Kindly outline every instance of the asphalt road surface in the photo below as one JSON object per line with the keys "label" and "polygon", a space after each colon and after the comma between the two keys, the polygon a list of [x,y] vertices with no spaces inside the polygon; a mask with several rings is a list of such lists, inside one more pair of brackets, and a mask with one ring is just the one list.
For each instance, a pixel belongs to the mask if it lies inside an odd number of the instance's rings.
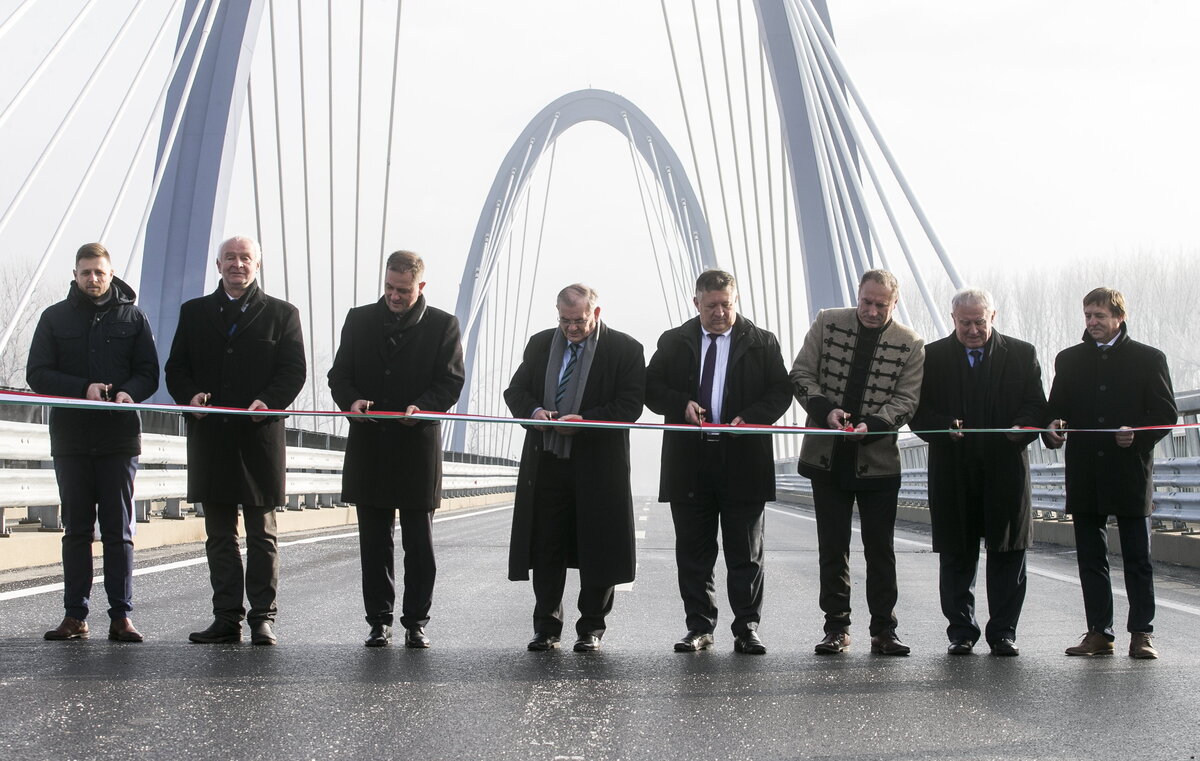
{"label": "asphalt road surface", "polygon": [[[601,652],[528,651],[533,594],[529,585],[505,580],[510,508],[440,515],[435,526],[439,573],[430,627],[431,650],[365,649],[356,537],[345,530],[284,538],[277,647],[190,645],[186,634],[209,623],[209,590],[201,546],[138,554],[134,620],[148,640],[139,646],[106,641],[102,600],[91,620],[97,631],[89,641],[43,642],[41,634],[61,619],[61,592],[50,588],[60,577],[0,576],[0,759],[162,758],[197,759],[405,758],[422,759],[1195,759],[1200,750],[1195,724],[1200,708],[1200,573],[1173,567],[1158,568],[1157,662],[1128,659],[1123,633],[1112,658],[1068,658],[1062,653],[1085,629],[1073,554],[1044,545],[1031,552],[1029,592],[1019,634],[1020,658],[948,656],[936,591],[937,563],[923,526],[904,525],[897,533],[900,635],[914,650],[907,659],[869,654],[860,551],[853,554],[855,615],[852,650],[841,656],[815,656],[811,647],[823,634],[817,599],[816,539],[811,512],[781,505],[768,505],[766,602],[761,633],[770,652],[762,657],[733,654],[721,572],[722,615],[715,650],[677,655],[671,645],[685,630],[674,574],[672,526],[667,506],[638,502],[638,579],[619,593]],[[572,572],[566,599],[573,603],[578,578]],[[1117,621],[1125,620],[1124,597],[1118,597]]]}

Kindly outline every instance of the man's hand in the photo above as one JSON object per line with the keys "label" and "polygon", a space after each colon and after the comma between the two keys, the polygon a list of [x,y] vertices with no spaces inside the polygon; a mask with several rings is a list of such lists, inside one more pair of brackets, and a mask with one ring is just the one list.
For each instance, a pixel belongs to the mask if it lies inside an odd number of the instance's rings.
{"label": "man's hand", "polygon": [[963,439],[965,435],[961,430],[964,422],[960,419],[955,419],[951,421],[951,429],[948,434],[950,439],[953,441],[957,441]]}
{"label": "man's hand", "polygon": [[[554,420],[557,415],[556,411],[539,408],[531,415],[531,419],[538,420]],[[542,426],[534,425],[535,430],[544,431],[551,430],[551,427],[547,426]]]}
{"label": "man's hand", "polygon": [[[269,408],[263,401],[256,399],[246,408],[251,411],[269,409]],[[266,416],[251,416],[251,420],[254,422],[260,422],[266,418]]]}
{"label": "man's hand", "polygon": [[119,391],[114,395],[113,401],[120,404],[128,404],[134,402],[133,398],[127,393],[123,391]]}
{"label": "man's hand", "polygon": [[[411,427],[416,425],[420,421],[409,418],[405,418],[398,421],[403,425]],[[414,405],[409,405],[404,412],[405,416],[411,415],[420,411],[418,407]]]}
{"label": "man's hand", "polygon": [[[573,427],[562,427],[557,430],[562,436],[575,436],[579,429]],[[568,414],[560,417],[559,420],[568,421],[580,421],[584,419],[578,414]]]}
{"label": "man's hand", "polygon": [[[353,414],[368,414],[373,404],[373,400],[357,399],[351,405],[348,411]],[[369,422],[374,423],[379,422],[373,418],[356,419],[351,416],[350,421],[356,423]]]}
{"label": "man's hand", "polygon": [[739,426],[745,423],[744,419],[740,416],[738,416],[728,423],[731,426]]}
{"label": "man's hand", "polygon": [[1025,434],[1018,425],[1013,425],[1011,428],[1012,432],[1005,434],[1010,441],[1017,443],[1021,441]]}
{"label": "man's hand", "polygon": [[85,394],[85,398],[90,401],[109,401],[109,394],[111,390],[111,384],[97,383],[88,384]]}
{"label": "man's hand", "polygon": [[1119,447],[1126,448],[1132,445],[1136,433],[1127,426],[1121,426],[1119,431],[1115,434],[1116,442]]}
{"label": "man's hand", "polygon": [[852,441],[857,441],[863,439],[868,432],[868,426],[864,423],[861,422],[853,427],[853,433],[849,433],[845,438]]}
{"label": "man's hand", "polygon": [[1057,419],[1050,422],[1047,426],[1048,430],[1042,433],[1043,442],[1049,449],[1057,449],[1062,447],[1066,440],[1066,435],[1056,432],[1066,427],[1066,420]]}
{"label": "man's hand", "polygon": [[685,407],[684,414],[685,422],[694,425],[700,426],[704,421],[704,416],[705,410],[695,401],[689,401]]}
{"label": "man's hand", "polygon": [[827,415],[826,424],[828,428],[836,430],[844,430],[850,422],[850,414],[839,408],[836,408]]}
{"label": "man's hand", "polygon": [[[202,406],[208,406],[210,395],[209,393],[202,392],[195,394],[189,402],[189,406],[199,407]],[[207,416],[207,413],[192,412],[193,417],[197,419],[201,419]]]}

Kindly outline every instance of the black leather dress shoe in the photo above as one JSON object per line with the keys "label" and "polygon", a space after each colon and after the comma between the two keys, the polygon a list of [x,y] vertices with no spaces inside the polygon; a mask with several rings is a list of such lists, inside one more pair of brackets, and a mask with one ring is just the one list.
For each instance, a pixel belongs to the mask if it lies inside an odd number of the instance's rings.
{"label": "black leather dress shoe", "polygon": [[363,644],[367,647],[384,647],[390,645],[392,634],[392,626],[385,624],[376,624],[371,627],[368,637]]}
{"label": "black leather dress shoe", "polygon": [[823,655],[833,654],[837,654],[847,651],[850,645],[850,638],[848,634],[844,632],[831,632],[826,634],[823,640],[815,645],[814,649],[815,653]]}
{"label": "black leather dress shoe", "polygon": [[560,645],[560,639],[559,635],[538,632],[528,644],[527,649],[531,651],[540,652],[548,651],[552,649],[558,649]]}
{"label": "black leather dress shoe", "polygon": [[760,655],[766,654],[767,651],[765,645],[759,637],[755,630],[749,630],[734,638],[734,651],[741,654]]}
{"label": "black leather dress shoe", "polygon": [[573,647],[574,652],[595,652],[601,649],[601,642],[600,638],[593,635],[580,635],[576,641]]}
{"label": "black leather dress shoe", "polygon": [[953,655],[970,655],[973,651],[973,641],[963,639],[961,640],[951,640],[947,649],[948,654]]}
{"label": "black leather dress shoe", "polygon": [[189,634],[189,640],[194,643],[205,644],[236,643],[242,641],[242,628],[240,623],[231,623],[215,619],[207,629]]}
{"label": "black leather dress shoe", "polygon": [[1014,657],[1019,656],[1019,650],[1012,639],[1004,638],[997,641],[991,645],[991,651],[993,655],[1004,657]]}
{"label": "black leather dress shoe", "polygon": [[898,656],[907,656],[910,652],[910,648],[901,641],[893,630],[888,630],[872,637],[871,644],[871,652],[875,654]]}
{"label": "black leather dress shoe", "polygon": [[424,633],[423,627],[417,626],[406,628],[405,639],[405,644],[406,648],[423,649],[429,648],[431,643],[429,638]]}
{"label": "black leather dress shoe", "polygon": [[275,646],[277,643],[277,639],[272,629],[271,622],[265,620],[250,622],[251,638],[252,645],[263,646]]}
{"label": "black leather dress shoe", "polygon": [[710,649],[714,644],[714,637],[712,633],[693,631],[688,631],[683,638],[674,644],[674,652],[695,652]]}

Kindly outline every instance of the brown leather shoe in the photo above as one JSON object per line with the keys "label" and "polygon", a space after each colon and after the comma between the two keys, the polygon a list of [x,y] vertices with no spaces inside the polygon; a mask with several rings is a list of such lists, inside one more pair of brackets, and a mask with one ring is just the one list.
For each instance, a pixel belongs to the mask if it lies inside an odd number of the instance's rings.
{"label": "brown leather shoe", "polygon": [[1145,632],[1133,632],[1131,635],[1131,640],[1129,648],[1129,655],[1131,658],[1144,659],[1154,659],[1158,658],[1158,654],[1152,643],[1152,637],[1151,633]]}
{"label": "brown leather shoe", "polygon": [[44,633],[44,640],[54,640],[87,639],[89,635],[89,629],[86,621],[67,616],[63,620],[57,627]]}
{"label": "brown leather shoe", "polygon": [[850,645],[850,638],[848,634],[844,632],[829,632],[814,648],[815,653],[824,655],[841,653],[847,651]]}
{"label": "brown leather shoe", "polygon": [[124,618],[111,621],[107,638],[114,641],[139,643],[144,641],[144,637],[133,625],[129,618]]}
{"label": "brown leather shoe", "polygon": [[871,652],[875,654],[895,656],[907,656],[910,652],[910,648],[901,641],[893,630],[888,630],[872,637],[871,644]]}
{"label": "brown leather shoe", "polygon": [[1064,652],[1069,656],[1083,656],[1112,655],[1114,651],[1113,642],[1102,632],[1089,632],[1084,634],[1079,645],[1068,647]]}

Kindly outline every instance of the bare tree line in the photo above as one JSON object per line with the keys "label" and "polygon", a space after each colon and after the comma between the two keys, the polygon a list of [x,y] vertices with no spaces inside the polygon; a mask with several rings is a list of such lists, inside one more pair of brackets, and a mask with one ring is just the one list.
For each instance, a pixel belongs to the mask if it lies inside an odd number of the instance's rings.
{"label": "bare tree line", "polygon": [[[1124,293],[1127,305],[1127,326],[1131,338],[1156,347],[1166,353],[1176,392],[1200,389],[1200,327],[1191,313],[1196,285],[1200,278],[1200,251],[1174,253],[1140,252],[1133,255],[1078,259],[1021,267],[998,264],[963,271],[969,284],[989,290],[997,300],[997,330],[1035,344],[1048,386],[1053,375],[1053,360],[1059,351],[1081,340],[1084,331],[1082,297],[1095,287],[1112,287]],[[932,326],[926,315],[913,314],[914,326],[932,340]],[[947,284],[938,289],[938,299],[948,316],[952,290]]]}

